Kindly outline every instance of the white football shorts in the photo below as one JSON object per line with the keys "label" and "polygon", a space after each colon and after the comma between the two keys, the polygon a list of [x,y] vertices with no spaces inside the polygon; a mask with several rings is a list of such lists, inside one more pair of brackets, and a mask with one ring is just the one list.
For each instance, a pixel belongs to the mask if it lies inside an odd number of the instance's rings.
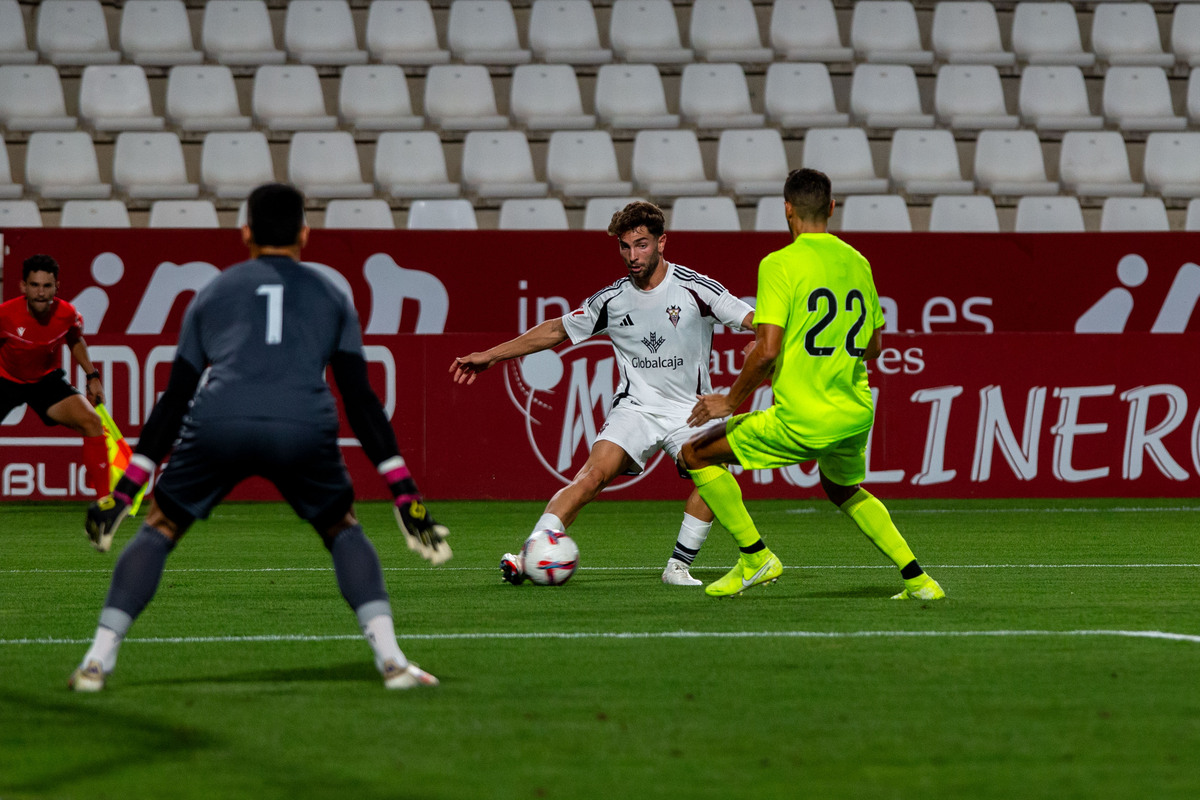
{"label": "white football shorts", "polygon": [[623,449],[636,464],[638,473],[644,469],[646,464],[659,450],[664,450],[672,460],[677,460],[681,448],[687,441],[701,432],[717,426],[724,428],[728,418],[713,420],[700,427],[688,427],[686,414],[662,414],[649,412],[629,405],[619,406],[611,410],[596,439],[610,441]]}

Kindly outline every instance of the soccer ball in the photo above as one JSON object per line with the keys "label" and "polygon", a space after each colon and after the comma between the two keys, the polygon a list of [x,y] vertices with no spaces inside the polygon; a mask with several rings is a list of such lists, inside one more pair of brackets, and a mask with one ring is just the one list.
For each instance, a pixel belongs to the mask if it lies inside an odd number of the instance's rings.
{"label": "soccer ball", "polygon": [[578,565],[579,549],[574,540],[564,532],[549,530],[541,530],[531,534],[523,544],[521,553],[525,575],[535,584],[554,586],[562,585],[572,576]]}

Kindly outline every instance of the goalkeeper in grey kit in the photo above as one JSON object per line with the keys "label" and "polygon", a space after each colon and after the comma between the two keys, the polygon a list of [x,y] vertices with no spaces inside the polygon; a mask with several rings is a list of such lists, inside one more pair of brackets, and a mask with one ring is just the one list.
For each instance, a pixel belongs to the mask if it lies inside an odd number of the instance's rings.
{"label": "goalkeeper in grey kit", "polygon": [[187,309],[168,386],[147,420],[130,465],[110,496],[89,505],[85,529],[97,550],[106,551],[133,498],[170,450],[172,457],[157,482],[148,516],[118,559],[93,643],[68,684],[76,691],[100,691],[115,666],[120,642],[155,593],[169,553],[195,520],[204,518],[241,480],[256,474],[272,482],[298,515],[314,527],[331,553],[338,587],[357,617],[387,688],[400,689],[436,684],[438,680],[407,660],[396,640],[390,603],[378,555],[354,515],[352,485],[337,443],[339,421],[335,400],[323,377],[331,365],[351,428],[395,496],[395,514],[408,546],[435,565],[451,558],[446,529],[432,518],[400,454],[395,435],[368,380],[358,317],[350,300],[319,272],[299,263],[300,249],[307,244],[303,194],[289,185],[269,184],[256,188],[247,201],[248,221],[241,234],[252,258],[229,268],[198,293]]}

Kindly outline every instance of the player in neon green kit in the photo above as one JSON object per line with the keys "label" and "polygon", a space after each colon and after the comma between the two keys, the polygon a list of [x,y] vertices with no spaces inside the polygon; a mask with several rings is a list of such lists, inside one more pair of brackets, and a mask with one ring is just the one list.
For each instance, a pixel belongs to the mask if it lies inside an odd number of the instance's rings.
{"label": "player in neon green kit", "polygon": [[742,556],[731,571],[704,589],[710,596],[729,596],[780,577],[781,561],[766,547],[746,509],[736,479],[720,464],[737,463],[747,469],[769,469],[816,459],[823,488],[833,503],[853,520],[868,538],[900,568],[905,587],[894,599],[938,600],[946,594],[921,568],[881,502],[859,485],[865,478],[865,448],[875,414],[864,361],[879,357],[884,320],[868,261],[852,247],[826,231],[833,204],[829,177],[813,169],[800,169],[789,174],[784,189],[784,206],[794,242],[764,258],[759,266],[757,306],[755,310],[756,342],[729,393],[701,396],[688,421],[694,427],[733,413],[773,371],[774,404],[769,409],[731,417],[727,425],[696,435],[680,453],[702,497],[737,542]]}

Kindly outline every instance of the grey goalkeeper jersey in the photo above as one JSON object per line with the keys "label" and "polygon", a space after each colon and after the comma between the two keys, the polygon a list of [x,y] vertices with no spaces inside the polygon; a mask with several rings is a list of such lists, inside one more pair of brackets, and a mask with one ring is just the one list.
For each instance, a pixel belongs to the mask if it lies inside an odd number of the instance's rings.
{"label": "grey goalkeeper jersey", "polygon": [[324,379],[325,369],[336,352],[364,353],[358,316],[348,298],[318,272],[287,257],[267,256],[230,266],[198,293],[185,313],[176,357],[185,359],[200,372],[211,366],[211,372],[196,394],[190,413],[192,424],[209,419],[250,418],[299,421],[336,430],[338,422],[336,403]]}

